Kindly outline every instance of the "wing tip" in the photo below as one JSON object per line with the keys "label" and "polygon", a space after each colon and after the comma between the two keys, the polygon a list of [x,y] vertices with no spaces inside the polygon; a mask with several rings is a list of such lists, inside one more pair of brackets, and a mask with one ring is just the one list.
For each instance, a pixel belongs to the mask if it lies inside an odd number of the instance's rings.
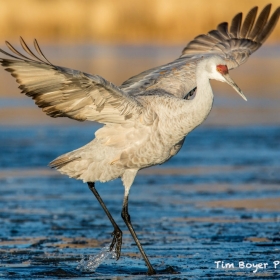
{"label": "wing tip", "polygon": [[[213,50],[223,55],[227,49],[231,53],[231,47],[230,40],[242,40],[247,41],[243,45],[243,53],[246,48],[250,50],[250,54],[257,50],[266,40],[274,29],[278,21],[280,14],[280,6],[276,8],[273,14],[269,17],[272,5],[270,2],[262,9],[257,18],[258,6],[251,8],[247,14],[244,21],[242,21],[242,13],[239,13],[234,16],[229,27],[228,22],[223,22],[218,25],[216,30],[218,34],[222,39],[217,44],[210,41],[211,34],[202,34],[197,36],[191,41],[187,45],[182,51],[181,57],[199,55],[203,51],[207,53],[213,52]],[[259,47],[255,48],[256,43]],[[236,47],[236,43],[232,45]],[[251,45],[248,41],[251,41]]]}
{"label": "wing tip", "polygon": [[41,58],[36,55],[29,47],[24,40],[22,36],[19,36],[19,40],[22,48],[30,57],[27,56],[22,53],[15,48],[10,42],[6,40],[5,43],[8,48],[11,52],[12,53],[9,53],[1,49],[0,50],[2,53],[10,57],[12,57],[18,60],[28,61],[31,62],[48,64],[49,65],[54,66],[46,57],[43,53],[40,48],[37,40],[35,38],[33,43],[36,51],[41,57]]}

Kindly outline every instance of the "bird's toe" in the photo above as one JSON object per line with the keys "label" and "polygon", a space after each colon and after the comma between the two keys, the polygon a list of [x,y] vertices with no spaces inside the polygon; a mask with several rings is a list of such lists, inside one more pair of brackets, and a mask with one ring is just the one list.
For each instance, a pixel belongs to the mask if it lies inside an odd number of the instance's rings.
{"label": "bird's toe", "polygon": [[113,238],[112,242],[110,246],[110,251],[112,251],[115,247],[116,259],[117,261],[120,258],[122,242],[122,231],[119,229],[115,229],[112,233]]}

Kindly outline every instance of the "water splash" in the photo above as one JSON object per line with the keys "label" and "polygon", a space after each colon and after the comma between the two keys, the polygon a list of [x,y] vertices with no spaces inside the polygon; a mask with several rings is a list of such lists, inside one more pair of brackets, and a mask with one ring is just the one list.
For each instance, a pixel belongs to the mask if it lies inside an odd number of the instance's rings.
{"label": "water splash", "polygon": [[110,249],[110,245],[106,245],[106,246],[101,249],[101,250],[97,255],[93,256],[84,256],[77,266],[76,269],[81,271],[84,272],[94,272],[101,264],[103,262],[107,259],[111,257],[111,258],[115,259],[116,257],[115,249],[114,248],[111,252]]}

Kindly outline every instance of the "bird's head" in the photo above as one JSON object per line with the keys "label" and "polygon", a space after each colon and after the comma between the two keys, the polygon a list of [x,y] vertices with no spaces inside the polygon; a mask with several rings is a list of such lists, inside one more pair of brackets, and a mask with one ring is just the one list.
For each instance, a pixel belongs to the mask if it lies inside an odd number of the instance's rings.
{"label": "bird's head", "polygon": [[229,74],[228,68],[224,60],[219,57],[214,57],[214,59],[211,59],[210,66],[210,68],[208,72],[209,73],[209,77],[210,79],[214,79],[219,81],[228,83],[229,85],[233,87],[233,88],[243,99],[247,101],[247,99],[241,90],[237,85],[232,79]]}

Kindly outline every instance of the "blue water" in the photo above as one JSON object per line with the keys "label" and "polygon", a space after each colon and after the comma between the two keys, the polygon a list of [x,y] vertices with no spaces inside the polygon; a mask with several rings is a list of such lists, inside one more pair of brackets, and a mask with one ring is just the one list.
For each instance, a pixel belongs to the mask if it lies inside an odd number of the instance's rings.
{"label": "blue water", "polygon": [[[163,165],[140,172],[132,186],[129,204],[133,224],[151,262],[160,275],[154,279],[248,279],[248,277],[260,277],[260,279],[278,279],[280,272],[280,268],[273,268],[273,261],[279,259],[279,238],[280,206],[270,207],[273,203],[277,204],[280,200],[280,126],[216,127],[202,126],[191,133],[187,138],[179,154]],[[122,255],[120,260],[109,259],[100,265],[95,272],[82,272],[76,269],[78,263],[84,256],[95,255],[110,242],[112,228],[99,205],[85,184],[48,169],[47,164],[57,156],[85,144],[91,140],[98,125],[90,124],[81,126],[64,126],[0,127],[0,246],[0,278],[5,279],[77,278],[104,279],[147,279],[145,265],[120,216],[123,194],[123,188],[120,180],[97,184],[97,188],[115,219],[124,232]],[[267,268],[254,273],[252,269],[243,269],[238,267],[238,261],[253,263],[270,263]],[[215,261],[219,260],[236,264],[233,269],[217,268]],[[235,206],[225,206],[227,202],[238,202]],[[224,203],[220,206],[206,203]],[[174,270],[179,274],[169,274]]]}
{"label": "blue water", "polygon": [[[253,127],[202,127],[195,130],[187,136],[184,146],[178,154],[163,165],[164,167],[175,166],[210,166],[214,165],[231,166],[235,167],[240,166],[266,166],[271,167],[280,165],[280,127],[276,126],[259,127],[255,126]],[[52,160],[59,155],[77,148],[91,141],[94,137],[94,132],[101,126],[95,124],[80,127],[76,126],[56,127],[39,126],[10,128],[8,127],[0,127],[1,160],[0,165],[1,168],[21,168],[44,167]]]}

